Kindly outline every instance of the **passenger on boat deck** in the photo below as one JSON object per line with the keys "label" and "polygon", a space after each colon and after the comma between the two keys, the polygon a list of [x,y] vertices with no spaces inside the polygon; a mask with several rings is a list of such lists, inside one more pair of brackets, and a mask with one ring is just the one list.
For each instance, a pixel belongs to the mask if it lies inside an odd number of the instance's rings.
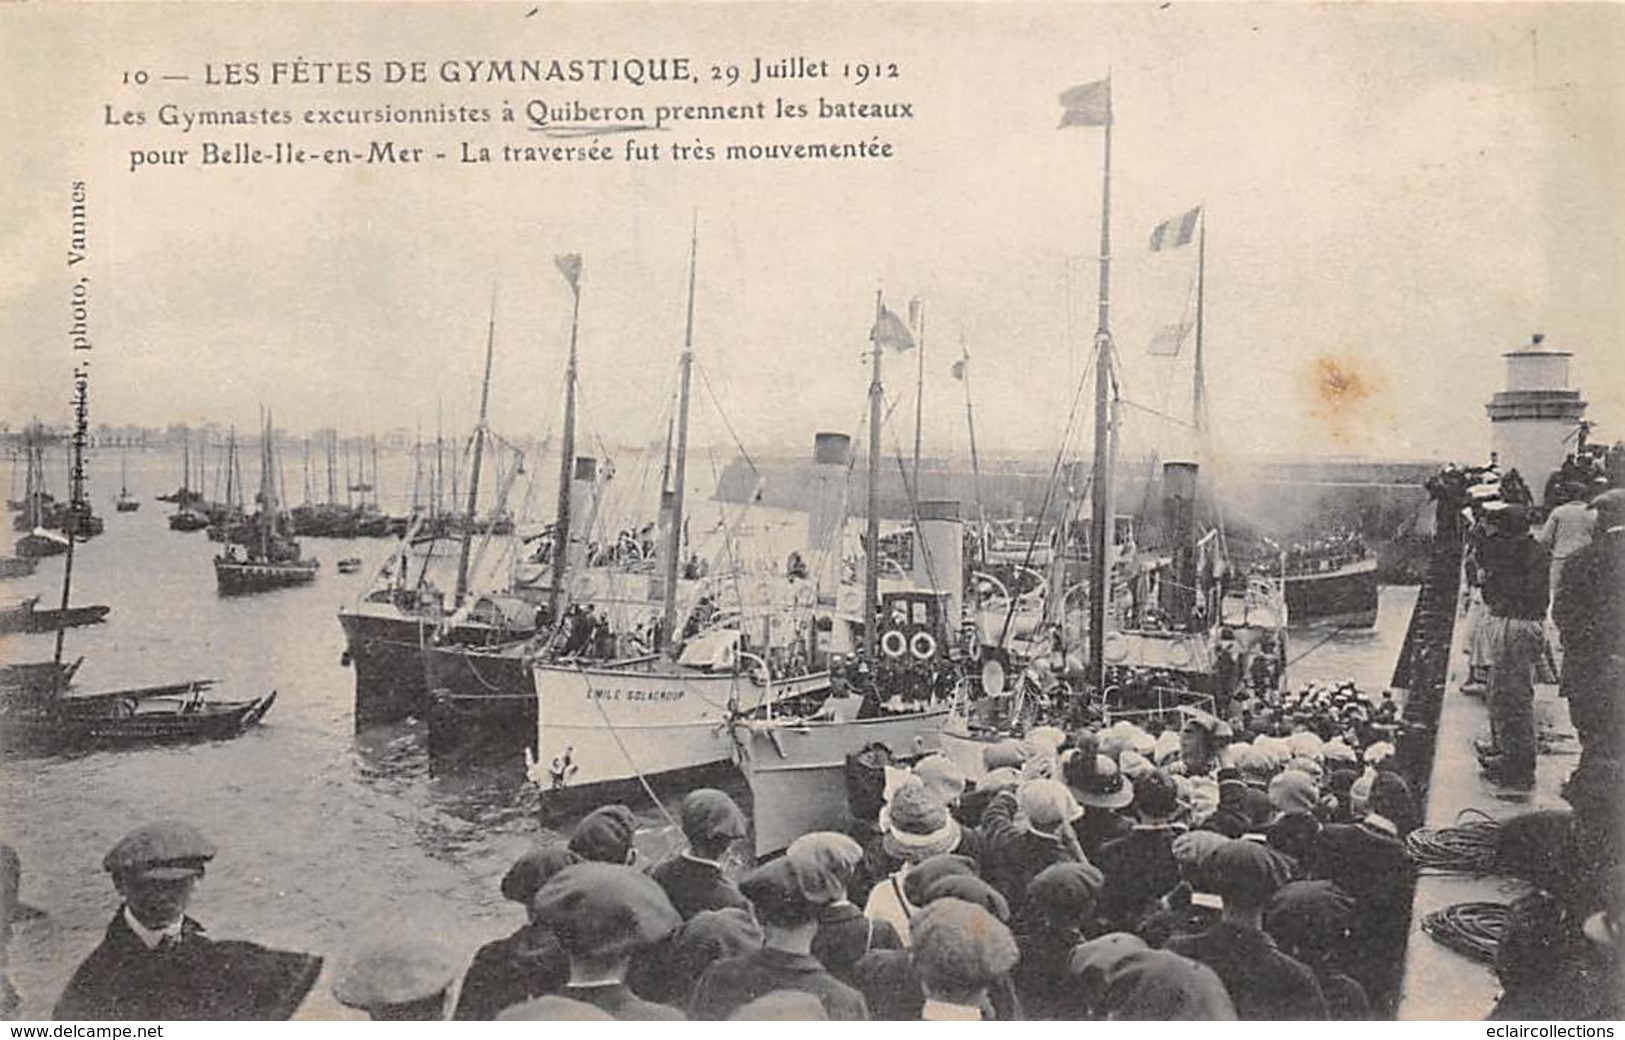
{"label": "passenger on boat deck", "polygon": [[680,807],[681,827],[690,847],[684,852],[657,865],[650,871],[685,921],[703,910],[716,910],[732,907],[748,909],[750,904],[722,871],[721,861],[733,844],[746,836],[747,830],[743,813],[726,793],[712,788],[699,788],[686,795]]}
{"label": "passenger on boat deck", "polygon": [[538,920],[553,930],[570,959],[570,980],[562,995],[593,1005],[620,1020],[683,1020],[679,1010],[639,998],[624,982],[635,954],[668,940],[683,923],[657,883],[628,866],[589,862],[571,865],[552,877],[536,895],[534,903]]}

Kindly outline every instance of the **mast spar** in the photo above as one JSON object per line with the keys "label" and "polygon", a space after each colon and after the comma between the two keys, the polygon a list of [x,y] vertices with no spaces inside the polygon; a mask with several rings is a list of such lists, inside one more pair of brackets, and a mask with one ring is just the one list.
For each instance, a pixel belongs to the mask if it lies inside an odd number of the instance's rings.
{"label": "mast spar", "polygon": [[[88,367],[80,366],[74,370],[74,411],[75,425],[71,444],[70,501],[65,525],[67,540],[60,605],[64,620],[69,609],[74,555],[74,546],[77,541],[82,518],[88,515],[88,506],[81,512],[84,478],[83,455],[87,440],[88,422]],[[62,665],[66,624],[59,624],[56,630],[53,658],[53,684],[56,692],[61,693]]]}
{"label": "mast spar", "polygon": [[468,592],[468,577],[471,546],[476,517],[483,448],[487,425],[489,393],[494,345],[495,289],[493,295],[488,323],[488,333],[479,417],[474,433],[473,452],[467,502],[467,514],[462,533],[454,598],[454,609],[461,606]]}
{"label": "mast spar", "polygon": [[560,616],[560,598],[563,594],[568,560],[571,520],[570,486],[575,448],[576,394],[577,379],[581,260],[578,254],[556,258],[556,264],[569,282],[573,295],[570,339],[566,372],[566,393],[554,533],[552,569],[553,577],[550,599],[550,614],[556,625]]}
{"label": "mast spar", "polygon": [[878,627],[877,606],[879,599],[878,574],[879,544],[879,463],[881,442],[880,431],[883,391],[881,375],[882,327],[885,311],[881,291],[876,292],[876,318],[872,339],[872,371],[869,392],[869,437],[866,518],[866,550],[864,624],[864,656],[871,661],[876,659],[878,651]]}
{"label": "mast spar", "polygon": [[1110,205],[1112,125],[1110,75],[1104,82],[1104,111],[1102,117],[1083,124],[1104,126],[1097,324],[1095,339],[1095,410],[1091,525],[1092,587],[1090,599],[1089,675],[1099,693],[1105,690],[1104,646],[1107,614],[1112,584],[1112,458],[1110,407],[1113,380],[1110,323],[1110,272],[1111,268]]}
{"label": "mast spar", "polygon": [[680,392],[674,467],[670,542],[666,563],[664,608],[661,638],[669,643],[674,633],[678,576],[680,572],[684,518],[684,502],[689,418],[688,414],[693,353],[693,331],[697,258],[697,214],[691,229],[691,249],[684,345],[680,361]]}

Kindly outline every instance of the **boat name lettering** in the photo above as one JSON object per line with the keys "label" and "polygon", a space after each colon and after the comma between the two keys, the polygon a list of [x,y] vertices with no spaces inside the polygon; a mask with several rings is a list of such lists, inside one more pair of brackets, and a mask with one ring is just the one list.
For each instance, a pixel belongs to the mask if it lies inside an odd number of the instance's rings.
{"label": "boat name lettering", "polygon": [[613,687],[592,687],[589,691],[589,698],[602,701],[651,702],[666,702],[679,700],[684,697],[684,692],[681,688],[671,689],[656,689]]}

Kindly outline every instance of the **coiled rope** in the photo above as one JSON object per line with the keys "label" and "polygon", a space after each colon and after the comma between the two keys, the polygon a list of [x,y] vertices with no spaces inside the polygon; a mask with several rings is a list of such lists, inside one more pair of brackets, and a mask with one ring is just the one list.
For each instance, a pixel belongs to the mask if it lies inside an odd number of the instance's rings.
{"label": "coiled rope", "polygon": [[1453,904],[1425,915],[1422,921],[1422,930],[1442,945],[1472,959],[1491,965],[1496,961],[1498,948],[1508,919],[1509,909],[1505,903],[1475,901]]}
{"label": "coiled rope", "polygon": [[1466,809],[1458,817],[1458,821],[1470,813],[1481,817],[1455,826],[1440,828],[1417,828],[1405,840],[1406,855],[1419,867],[1445,872],[1462,873],[1478,876],[1496,873],[1497,847],[1501,823],[1476,809]]}

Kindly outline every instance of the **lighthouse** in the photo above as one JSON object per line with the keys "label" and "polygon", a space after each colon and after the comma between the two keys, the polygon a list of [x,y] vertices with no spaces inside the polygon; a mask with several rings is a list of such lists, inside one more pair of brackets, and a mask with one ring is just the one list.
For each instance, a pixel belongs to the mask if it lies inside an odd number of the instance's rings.
{"label": "lighthouse", "polygon": [[1491,444],[1503,473],[1516,469],[1537,496],[1573,446],[1569,443],[1587,407],[1578,390],[1569,388],[1570,352],[1553,349],[1545,344],[1543,334],[1535,333],[1529,343],[1503,355],[1506,363],[1506,388],[1494,394],[1485,407],[1492,425]]}

